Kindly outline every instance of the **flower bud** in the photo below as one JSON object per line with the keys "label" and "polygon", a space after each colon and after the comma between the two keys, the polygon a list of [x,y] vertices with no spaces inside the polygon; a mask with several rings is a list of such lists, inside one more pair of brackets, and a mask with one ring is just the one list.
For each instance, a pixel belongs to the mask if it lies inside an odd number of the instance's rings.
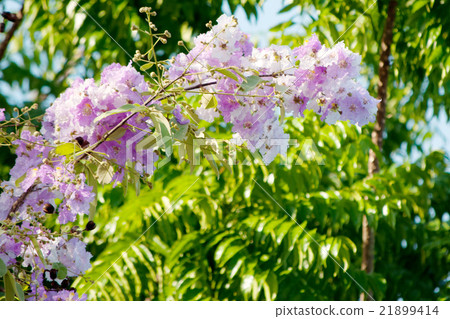
{"label": "flower bud", "polygon": [[43,212],[47,214],[53,214],[55,210],[53,206],[54,205],[49,204],[51,203],[46,203],[43,207]]}
{"label": "flower bud", "polygon": [[177,44],[180,46],[183,46],[184,44],[184,42],[180,40],[180,42],[179,40]]}
{"label": "flower bud", "polygon": [[61,288],[66,289],[69,287],[69,283],[68,279],[64,279],[61,283]]}
{"label": "flower bud", "polygon": [[167,30],[165,30],[164,34],[167,38],[171,38],[171,33]]}
{"label": "flower bud", "polygon": [[90,231],[95,229],[96,227],[96,225],[94,221],[89,221],[86,225],[85,230]]}
{"label": "flower bud", "polygon": [[160,39],[161,43],[166,44],[167,43],[167,39],[160,37]]}
{"label": "flower bud", "polygon": [[87,147],[89,144],[89,142],[83,139],[85,138],[81,137],[76,137],[75,139],[79,145],[83,148]]}
{"label": "flower bud", "polygon": [[57,278],[57,273],[59,272],[55,269],[51,269],[50,272],[50,277],[53,281],[54,280]]}
{"label": "flower bud", "polygon": [[15,14],[8,12],[7,13],[6,11],[1,14],[6,20],[12,21],[10,22],[15,22],[19,20],[19,17]]}
{"label": "flower bud", "polygon": [[74,225],[76,226],[74,226],[70,229],[70,233],[77,234],[75,233],[80,233],[80,232],[79,228],[81,227]]}

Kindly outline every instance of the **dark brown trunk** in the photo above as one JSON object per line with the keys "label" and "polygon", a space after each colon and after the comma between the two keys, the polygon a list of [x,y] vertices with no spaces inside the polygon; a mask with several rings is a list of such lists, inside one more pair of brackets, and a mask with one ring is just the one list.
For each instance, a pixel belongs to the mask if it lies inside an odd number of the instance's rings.
{"label": "dark brown trunk", "polygon": [[[389,58],[391,51],[391,47],[393,34],[393,30],[396,13],[397,1],[391,0],[389,3],[386,22],[382,36],[380,50],[379,74],[378,91],[378,97],[381,101],[379,102],[375,125],[371,135],[372,141],[381,151],[383,143],[383,133],[385,128],[386,108],[386,102],[388,82],[389,67]],[[369,274],[374,271],[374,254],[375,234],[373,228],[369,227],[368,219],[364,214],[362,226],[362,262],[361,269]],[[371,150],[369,154],[368,172],[370,176],[380,171],[379,162],[375,153]],[[368,296],[362,293],[361,300],[368,300]]]}

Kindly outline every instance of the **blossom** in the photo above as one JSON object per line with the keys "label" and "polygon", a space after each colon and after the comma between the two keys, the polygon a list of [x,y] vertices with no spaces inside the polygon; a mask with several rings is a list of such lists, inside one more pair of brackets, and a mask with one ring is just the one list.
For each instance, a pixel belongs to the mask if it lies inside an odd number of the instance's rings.
{"label": "blossom", "polygon": [[181,114],[181,110],[179,106],[177,106],[173,111],[173,115],[174,115],[177,121],[180,125],[185,125],[189,123],[191,121],[185,117]]}
{"label": "blossom", "polygon": [[4,113],[5,109],[4,108],[0,108],[0,122],[5,121],[5,117]]}
{"label": "blossom", "polygon": [[7,234],[3,233],[4,234],[0,234],[0,258],[6,265],[10,265],[15,263],[16,262],[15,258],[20,255],[22,243],[18,242],[15,241],[15,239]]}

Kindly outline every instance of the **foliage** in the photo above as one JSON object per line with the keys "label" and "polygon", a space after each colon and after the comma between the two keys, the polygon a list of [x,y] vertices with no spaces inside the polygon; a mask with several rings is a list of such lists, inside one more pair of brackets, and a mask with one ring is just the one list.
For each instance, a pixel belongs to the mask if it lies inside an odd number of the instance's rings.
{"label": "foliage", "polygon": [[[310,113],[305,120],[289,120],[290,135],[299,140],[300,147],[291,149],[289,159],[301,165],[284,166],[279,160],[267,167],[249,157],[248,165],[234,166],[232,175],[225,170],[218,181],[212,170],[199,168],[190,176],[188,168],[169,165],[156,172],[152,188],[143,189],[139,198],[131,194],[122,200],[119,189],[103,189],[99,213],[102,217],[97,231],[89,236],[90,248],[97,257],[86,278],[95,281],[93,285],[81,278],[75,283],[78,291],[88,290],[89,298],[98,300],[357,300],[361,289],[357,283],[367,290],[372,290],[375,300],[427,300],[446,299],[450,296],[447,279],[448,241],[444,240],[449,224],[429,214],[429,206],[438,211],[448,206],[449,191],[444,186],[449,180],[442,152],[435,152],[415,163],[394,167],[385,175],[367,178],[368,150],[372,145],[367,135],[346,124],[328,126]],[[366,212],[377,229],[377,272],[370,276],[360,270],[361,219]],[[324,159],[324,165],[319,165],[322,159],[301,161],[311,148],[301,146],[311,138]],[[373,213],[377,208],[384,212],[380,217]],[[402,248],[402,240],[406,240],[408,247]],[[418,179],[424,180],[419,187]]]}

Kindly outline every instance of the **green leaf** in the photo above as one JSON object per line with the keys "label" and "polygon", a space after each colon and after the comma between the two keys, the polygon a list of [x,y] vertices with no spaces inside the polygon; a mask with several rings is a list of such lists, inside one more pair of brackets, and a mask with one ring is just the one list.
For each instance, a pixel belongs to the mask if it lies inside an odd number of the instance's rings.
{"label": "green leaf", "polygon": [[189,128],[189,124],[182,125],[178,123],[177,123],[175,119],[172,119],[171,121],[174,125],[176,122],[176,128],[173,128],[172,131],[174,140],[175,139],[183,141],[185,138]]}
{"label": "green leaf", "polygon": [[43,255],[38,242],[37,243],[37,239],[33,236],[31,236],[29,237],[40,259],[44,266],[46,265],[46,263]]}
{"label": "green leaf", "polygon": [[102,164],[98,165],[97,172],[96,171],[97,181],[101,184],[105,185],[110,184],[114,175],[114,170],[112,166],[110,164],[106,163],[100,163]]}
{"label": "green leaf", "polygon": [[20,301],[24,301],[25,299],[24,291],[23,290],[21,285],[17,282],[15,282],[17,297],[18,297]]}
{"label": "green leaf", "polygon": [[134,104],[127,104],[120,107],[103,113],[94,119],[94,123],[97,123],[103,119],[111,115],[123,113],[132,112],[143,112],[147,110],[147,108],[136,103]]}
{"label": "green leaf", "polygon": [[231,71],[227,69],[223,68],[218,68],[213,70],[216,71],[236,81],[237,82],[239,82],[239,80],[237,76]]}
{"label": "green leaf", "polygon": [[60,145],[55,148],[55,152],[56,154],[65,156],[73,154],[79,151],[81,151],[81,149],[78,144],[74,143],[65,143]]}
{"label": "green leaf", "polygon": [[258,76],[254,75],[252,75],[247,77],[246,78],[246,82],[241,83],[241,90],[244,92],[248,92],[256,88],[260,83],[264,81],[263,79]]}
{"label": "green leaf", "polygon": [[5,297],[6,301],[14,301],[15,299],[15,295],[17,294],[16,289],[16,285],[15,280],[12,274],[8,271],[7,271],[3,278],[4,278],[5,292]]}
{"label": "green leaf", "polygon": [[285,107],[283,103],[280,103],[280,121],[279,119],[281,125],[282,124],[283,124],[285,117]]}
{"label": "green leaf", "polygon": [[57,269],[58,270],[57,274],[57,278],[61,280],[66,278],[67,276],[67,268],[63,265],[61,263]]}
{"label": "green leaf", "polygon": [[214,94],[203,94],[201,100],[201,105],[205,108],[215,108],[217,105],[217,100]]}
{"label": "green leaf", "polygon": [[112,133],[108,138],[107,140],[109,141],[112,140],[117,140],[124,136],[128,129],[125,127],[120,127]]}
{"label": "green leaf", "polygon": [[5,263],[4,263],[2,259],[0,259],[0,277],[2,277],[6,274],[7,270],[7,267]]}
{"label": "green leaf", "polygon": [[140,181],[140,177],[139,173],[134,169],[135,168],[129,167],[129,174],[131,185],[134,189],[137,197],[140,193],[140,185],[141,187]]}
{"label": "green leaf", "polygon": [[220,177],[220,173],[217,165],[213,155],[212,152],[209,152],[205,150],[204,149],[205,157],[216,174],[217,179],[221,178]]}
{"label": "green leaf", "polygon": [[191,175],[194,169],[194,153],[193,136],[191,135],[189,135],[186,142],[186,150],[190,167],[190,168]]}
{"label": "green leaf", "polygon": [[152,67],[155,63],[154,62],[150,62],[148,63],[147,63],[141,66],[140,69],[141,71],[145,71]]}
{"label": "green leaf", "polygon": [[88,185],[93,187],[93,188],[92,192],[96,195],[95,196],[94,200],[90,203],[89,212],[89,220],[93,220],[96,212],[97,201],[98,187],[98,182],[96,178],[93,174],[93,171],[98,171],[98,166],[102,166],[101,165],[95,166],[97,165],[90,163],[92,164],[87,165],[83,167],[83,171],[86,177],[86,180]]}
{"label": "green leaf", "polygon": [[[27,174],[26,172],[25,174],[24,174],[15,181],[15,186],[18,187],[19,187],[22,181],[26,178]],[[0,275],[0,276],[4,276],[2,275]]]}
{"label": "green leaf", "polygon": [[231,69],[235,72],[245,81],[247,81],[246,78],[246,76],[241,71],[238,67],[234,66],[230,66]]}
{"label": "green leaf", "polygon": [[173,141],[170,124],[169,123],[167,119],[159,112],[151,112],[150,116],[155,127],[157,131],[157,132],[161,134],[162,141],[163,141],[166,154],[166,156],[171,156],[173,151],[172,147]]}

